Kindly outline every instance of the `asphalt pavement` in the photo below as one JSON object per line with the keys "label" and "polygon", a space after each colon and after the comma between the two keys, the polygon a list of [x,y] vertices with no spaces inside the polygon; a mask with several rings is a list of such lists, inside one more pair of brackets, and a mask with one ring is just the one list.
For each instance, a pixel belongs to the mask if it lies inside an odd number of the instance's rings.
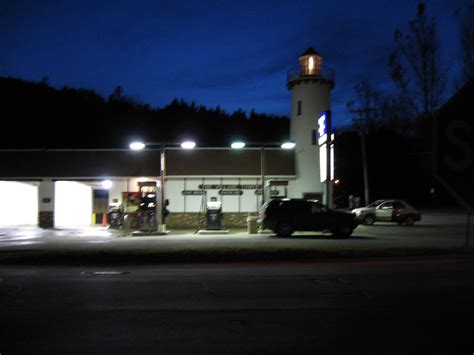
{"label": "asphalt pavement", "polygon": [[[423,213],[423,220],[412,226],[400,226],[390,223],[377,223],[372,226],[359,225],[349,239],[338,239],[326,233],[307,232],[298,233],[288,238],[281,238],[271,234],[248,234],[246,230],[231,230],[229,234],[199,235],[193,231],[173,230],[167,235],[159,236],[122,236],[121,232],[100,227],[70,228],[51,230],[43,230],[31,227],[24,227],[0,229],[0,262],[13,262],[34,256],[38,262],[53,260],[67,262],[76,259],[80,261],[123,260],[132,258],[144,261],[189,261],[258,260],[306,258],[311,259],[325,257],[364,257],[414,255],[427,255],[472,252],[472,248],[464,248],[466,239],[466,216],[461,213]],[[474,227],[471,227],[470,246],[474,245]]]}
{"label": "asphalt pavement", "polygon": [[474,347],[474,260],[471,256],[455,257],[408,257],[403,259],[311,262],[269,262],[202,264],[178,264],[107,267],[75,266],[3,266],[0,270],[0,354],[208,354],[273,353],[277,354],[320,353],[388,354],[421,353],[472,354]]}

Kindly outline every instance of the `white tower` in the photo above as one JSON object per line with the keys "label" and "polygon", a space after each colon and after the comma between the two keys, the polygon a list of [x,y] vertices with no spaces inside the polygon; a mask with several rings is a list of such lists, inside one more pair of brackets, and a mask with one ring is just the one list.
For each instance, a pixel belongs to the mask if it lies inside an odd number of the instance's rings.
{"label": "white tower", "polygon": [[313,199],[326,200],[326,183],[321,182],[321,171],[326,172],[325,154],[320,150],[318,139],[325,129],[318,126],[318,120],[323,112],[330,112],[330,94],[334,86],[334,72],[330,69],[323,67],[321,55],[311,47],[299,57],[300,66],[289,70],[287,80],[287,87],[292,93],[292,98],[290,132],[290,137],[296,144],[295,151],[296,179],[289,184],[289,197],[296,198],[309,198]]}

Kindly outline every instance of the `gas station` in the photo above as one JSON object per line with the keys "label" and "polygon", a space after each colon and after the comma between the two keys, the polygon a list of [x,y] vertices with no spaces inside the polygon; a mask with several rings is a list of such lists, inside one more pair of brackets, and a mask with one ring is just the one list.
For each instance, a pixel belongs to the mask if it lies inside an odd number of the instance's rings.
{"label": "gas station", "polygon": [[[107,225],[126,228],[132,231],[165,232],[160,215],[164,209],[167,228],[191,228],[206,227],[207,210],[213,210],[209,201],[219,205],[224,218],[220,220],[222,228],[244,227],[249,213],[255,215],[262,204],[262,176],[260,156],[265,158],[264,170],[265,196],[287,197],[287,188],[281,184],[295,178],[294,167],[294,153],[292,149],[266,147],[263,153],[257,148],[234,149],[230,148],[197,148],[190,150],[173,147],[166,149],[164,159],[160,158],[161,151],[151,148],[136,152],[130,149],[98,150],[0,151],[0,158],[4,164],[2,173],[8,172],[8,178],[1,176],[0,189],[3,203],[0,218],[0,226],[29,225],[38,225],[43,228],[102,225],[104,212],[107,216]],[[166,176],[162,175],[161,163],[166,167]],[[38,175],[32,175],[32,167],[36,167]],[[15,163],[22,160],[21,166]]]}
{"label": "gas station", "polygon": [[288,70],[287,85],[292,97],[289,140],[285,142],[233,142],[229,147],[201,147],[193,141],[177,143],[135,141],[126,149],[1,150],[0,155],[2,166],[0,173],[0,226],[37,225],[42,228],[103,225],[135,232],[164,234],[169,229],[223,230],[246,227],[249,216],[256,216],[263,203],[270,198],[301,198],[322,200],[331,208],[332,198],[332,181],[334,177],[334,155],[330,103],[330,93],[334,86],[334,72],[323,66],[321,54],[310,48],[299,57],[299,66]]}

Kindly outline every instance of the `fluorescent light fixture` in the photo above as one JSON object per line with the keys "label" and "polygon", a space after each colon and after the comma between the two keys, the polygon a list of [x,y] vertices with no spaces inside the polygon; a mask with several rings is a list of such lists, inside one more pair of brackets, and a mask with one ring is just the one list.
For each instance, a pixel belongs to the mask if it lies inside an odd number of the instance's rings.
{"label": "fluorescent light fixture", "polygon": [[191,149],[195,148],[196,144],[195,142],[191,141],[186,141],[182,143],[181,142],[181,147],[184,149]]}
{"label": "fluorescent light fixture", "polygon": [[281,146],[281,148],[286,149],[292,149],[294,148],[296,144],[293,142],[284,142]]}
{"label": "fluorescent light fixture", "polygon": [[246,144],[243,142],[237,141],[239,142],[234,142],[231,144],[231,148],[236,149],[240,149],[244,148]]}
{"label": "fluorescent light fixture", "polygon": [[129,148],[135,151],[137,151],[141,150],[145,148],[145,144],[142,142],[137,142],[139,141],[130,143]]}
{"label": "fluorescent light fixture", "polygon": [[101,182],[101,186],[105,189],[109,189],[111,188],[113,184],[111,180],[105,180]]}

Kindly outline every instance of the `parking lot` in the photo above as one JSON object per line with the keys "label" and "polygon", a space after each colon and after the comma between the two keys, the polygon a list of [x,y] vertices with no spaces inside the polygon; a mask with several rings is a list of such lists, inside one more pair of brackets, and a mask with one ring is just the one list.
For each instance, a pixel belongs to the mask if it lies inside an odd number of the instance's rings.
{"label": "parking lot", "polygon": [[[359,225],[349,239],[338,239],[327,233],[305,232],[296,233],[290,238],[281,238],[269,233],[259,234],[250,234],[245,230],[230,230],[228,234],[218,234],[206,235],[196,234],[191,230],[173,230],[163,236],[122,236],[121,232],[101,227],[76,228],[45,230],[31,227],[0,229],[0,251],[39,251],[116,252],[123,253],[140,251],[166,253],[198,252],[209,253],[276,253],[309,252],[328,253],[377,253],[405,252],[425,250],[447,250],[464,247],[465,241],[467,216],[461,213],[433,212],[423,214],[423,220],[411,227],[388,223],[377,223],[371,226]],[[471,239],[474,234],[471,227]]]}

